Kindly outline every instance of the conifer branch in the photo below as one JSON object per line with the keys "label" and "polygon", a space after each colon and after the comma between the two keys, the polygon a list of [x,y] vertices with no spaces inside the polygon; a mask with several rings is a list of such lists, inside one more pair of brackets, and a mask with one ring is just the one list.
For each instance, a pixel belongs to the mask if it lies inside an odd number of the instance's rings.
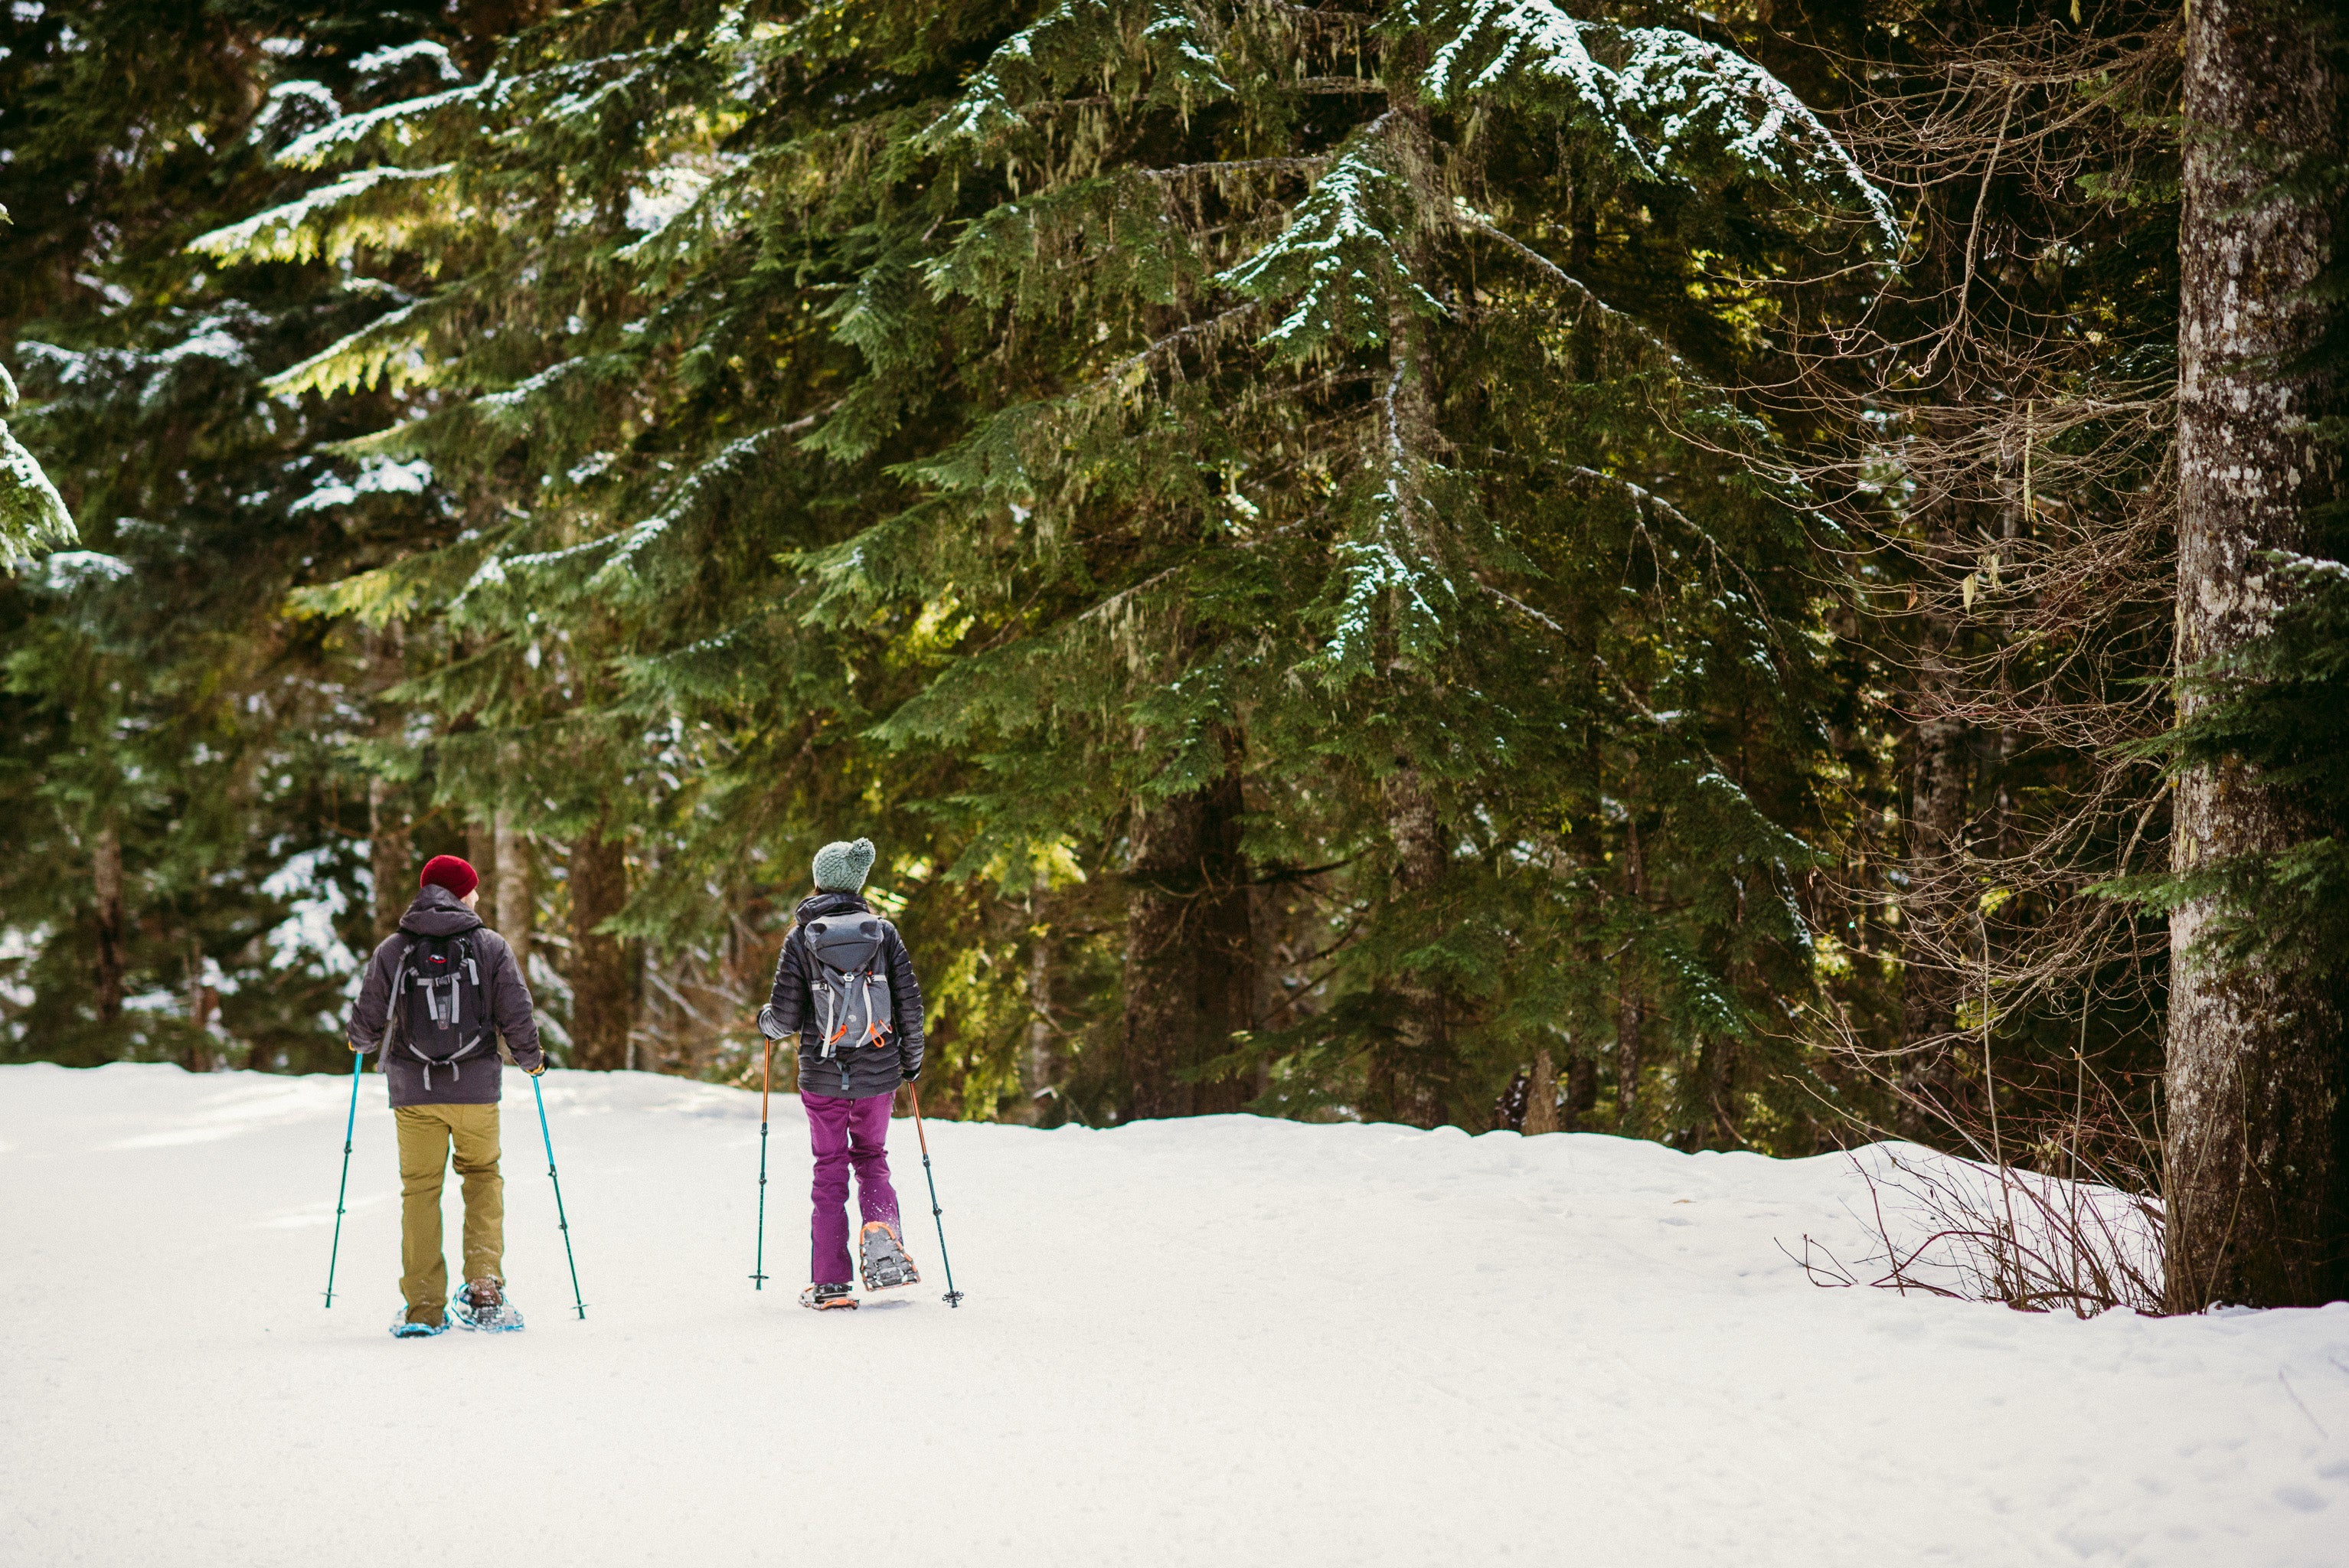
{"label": "conifer branch", "polygon": [[1111,364],[1087,386],[1086,390],[1092,391],[1112,383],[1120,383],[1138,367],[1143,367],[1171,348],[1174,348],[1192,338],[1235,323],[1264,308],[1259,301],[1247,301],[1205,320],[1192,323],[1166,335],[1132,355]]}
{"label": "conifer branch", "polygon": [[1330,155],[1308,156],[1202,162],[1144,170],[1140,172],[1145,177],[1161,181],[1203,175],[1220,175],[1263,171],[1314,169],[1326,166],[1331,160]]}

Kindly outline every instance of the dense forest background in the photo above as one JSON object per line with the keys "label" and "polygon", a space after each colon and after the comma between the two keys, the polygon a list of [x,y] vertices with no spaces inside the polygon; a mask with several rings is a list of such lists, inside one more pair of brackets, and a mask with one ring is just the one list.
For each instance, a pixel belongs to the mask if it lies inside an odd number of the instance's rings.
{"label": "dense forest background", "polygon": [[[756,1008],[816,846],[864,834],[931,1001],[935,1111],[1053,1124],[1224,1111],[1636,1134],[1684,1147],[1808,1153],[1883,1132],[2157,1191],[2186,1159],[2302,1173],[2315,1273],[2197,1289],[2320,1296],[2349,1264],[2349,1099],[2341,1039],[2348,593],[2337,536],[2341,57],[2325,8],[1753,0],[1713,11],[1504,0],[817,4],[17,0],[0,25],[0,351],[16,379],[0,597],[0,1058],[336,1070],[353,976],[436,851],[465,854],[529,969],[558,1061],[757,1081]],[[2174,1123],[2250,1126],[2209,1096],[2250,1096],[2283,1130],[2200,1151]]]}

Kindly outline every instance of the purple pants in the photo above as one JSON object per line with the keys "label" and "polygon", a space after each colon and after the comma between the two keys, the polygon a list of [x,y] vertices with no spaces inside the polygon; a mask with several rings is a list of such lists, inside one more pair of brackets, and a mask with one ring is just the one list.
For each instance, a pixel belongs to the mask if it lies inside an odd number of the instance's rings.
{"label": "purple pants", "polygon": [[854,1099],[802,1092],[814,1158],[812,1233],[812,1283],[848,1284],[854,1278],[845,1208],[853,1165],[862,1222],[885,1221],[895,1230],[899,1222],[898,1202],[890,1181],[885,1145],[894,1095],[885,1093]]}

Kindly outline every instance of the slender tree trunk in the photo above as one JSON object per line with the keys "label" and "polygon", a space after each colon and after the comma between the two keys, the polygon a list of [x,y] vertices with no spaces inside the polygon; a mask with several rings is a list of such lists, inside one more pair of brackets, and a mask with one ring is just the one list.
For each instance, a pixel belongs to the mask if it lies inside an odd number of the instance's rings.
{"label": "slender tree trunk", "polygon": [[200,944],[191,937],[188,952],[188,1000],[191,1028],[184,1061],[185,1070],[195,1074],[210,1070],[212,1065],[209,1027],[218,1005],[219,994],[216,988],[207,983],[204,971],[204,956]]}
{"label": "slender tree trunk", "polygon": [[[1236,1051],[1235,1035],[1251,1029],[1256,1018],[1258,954],[1253,929],[1250,870],[1243,848],[1244,794],[1237,765],[1237,745],[1226,744],[1233,766],[1205,795],[1202,826],[1202,941],[1199,1004],[1201,1027],[1195,1059],[1200,1065]],[[1239,1112],[1254,1095],[1254,1077],[1230,1073],[1195,1086],[1195,1115]]]}
{"label": "slender tree trunk", "polygon": [[[2321,310],[2306,297],[2334,241],[2335,216],[2318,201],[2261,198],[2268,177],[2248,164],[2241,139],[2308,150],[2329,147],[2336,134],[2340,86],[2321,28],[2281,6],[2237,0],[2195,0],[2187,20],[2185,196],[2182,225],[2178,624],[2181,665],[2222,655],[2263,634],[2279,605],[2280,588],[2261,552],[2309,548],[2312,509],[2337,490],[2337,458],[2307,429],[2329,389],[2300,359],[2321,329]],[[2313,1305],[2349,1295],[2348,1060],[2338,1003],[2316,975],[2284,954],[2242,973],[2217,970],[2194,952],[2215,911],[2199,901],[2173,914],[2167,1071],[2167,1295],[2169,1306]],[[2186,872],[2230,856],[2274,851],[2315,830],[2292,799],[2232,765],[2185,774],[2176,789],[2172,864]],[[2204,699],[2181,690],[2182,715]]]}
{"label": "slender tree trunk", "polygon": [[[1394,982],[1403,1006],[1393,1042],[1372,1055],[1363,1112],[1371,1119],[1428,1128],[1443,1124],[1457,1067],[1453,1058],[1454,1001],[1442,987],[1416,971],[1405,971]],[[1384,785],[1388,830],[1395,851],[1397,900],[1417,914],[1444,879],[1450,861],[1443,824],[1416,769],[1405,766],[1389,776]]]}
{"label": "slender tree trunk", "polygon": [[535,907],[529,839],[517,827],[512,811],[501,810],[494,817],[494,840],[499,874],[493,918],[497,931],[507,940],[523,975],[528,980]]}
{"label": "slender tree trunk", "polygon": [[379,941],[392,934],[416,894],[409,824],[392,784],[379,776],[369,778],[368,795],[376,936]]}
{"label": "slender tree trunk", "polygon": [[1126,934],[1123,1054],[1130,1095],[1129,1119],[1212,1113],[1240,1109],[1251,1092],[1245,1078],[1187,1083],[1178,1077],[1232,1049],[1231,1035],[1248,1026],[1256,982],[1245,864],[1240,852],[1241,790],[1237,773],[1228,773],[1212,787],[1136,810]]}
{"label": "slender tree trunk", "polygon": [[[1920,716],[1911,735],[1911,792],[1906,823],[1906,893],[1901,901],[1903,963],[1901,978],[1902,1044],[1897,1126],[1903,1137],[1923,1139],[1937,1122],[1932,1107],[1949,1108],[1954,1082],[1951,1042],[1961,979],[1935,952],[1945,941],[1950,899],[1945,887],[1962,856],[1969,775],[1968,728],[1952,712],[1960,701],[1959,645],[1964,629],[1935,594],[1922,617],[1915,698]],[[1940,564],[1956,556],[1960,536],[1951,500],[1935,503],[1927,558]]]}
{"label": "slender tree trunk", "polygon": [[493,820],[468,821],[466,828],[466,859],[474,868],[479,879],[479,908],[486,919],[494,921],[498,902],[498,872],[497,841]]}
{"label": "slender tree trunk", "polygon": [[568,870],[572,910],[571,958],[573,1066],[592,1070],[620,1070],[627,1065],[634,1016],[635,981],[629,944],[595,929],[622,910],[627,900],[625,835],[616,830],[607,838],[608,821],[581,836],[573,845]]}
{"label": "slender tree trunk", "polygon": [[1037,917],[1031,902],[1030,914],[1031,925],[1028,983],[1030,1015],[1025,1061],[1020,1079],[1020,1097],[1010,1119],[1032,1126],[1041,1119],[1057,1078],[1051,1014],[1052,944],[1048,927]]}
{"label": "slender tree trunk", "polygon": [[1594,1051],[1588,1044],[1578,1038],[1570,1044],[1562,1127],[1564,1130],[1578,1130],[1584,1118],[1596,1107],[1598,1096],[1597,1066]]}
{"label": "slender tree trunk", "polygon": [[1554,1132],[1560,1130],[1556,1068],[1552,1051],[1546,1046],[1537,1050],[1527,1088],[1526,1107],[1521,1131],[1527,1136]]}
{"label": "slender tree trunk", "polygon": [[[1252,880],[1247,893],[1255,979],[1247,1026],[1254,1033],[1267,1029],[1286,999],[1281,979],[1279,941],[1286,923],[1284,903],[1274,888]],[[1265,1056],[1258,1054],[1251,1078],[1251,1098],[1262,1098],[1271,1088],[1271,1066]]]}
{"label": "slender tree trunk", "polygon": [[124,996],[126,963],[124,917],[123,867],[119,837],[110,825],[97,833],[93,846],[93,888],[96,903],[96,951],[95,995],[97,1020],[102,1027],[110,1027],[119,1021]]}
{"label": "slender tree trunk", "polygon": [[1136,809],[1133,825],[1124,960],[1123,1064],[1129,1096],[1129,1120],[1190,1114],[1189,1088],[1173,1076],[1189,1060],[1195,1031],[1196,944],[1185,941],[1185,919],[1201,858],[1203,802],[1194,794]]}
{"label": "slender tree trunk", "polygon": [[[1633,945],[1628,944],[1618,962],[1616,1045],[1618,1084],[1617,1131],[1623,1136],[1638,1136],[1641,1127],[1640,1077],[1644,1064],[1643,1039],[1647,1011],[1641,966]],[[1627,826],[1623,864],[1624,893],[1635,908],[1644,912],[1645,892],[1643,856],[1634,806]]]}
{"label": "slender tree trunk", "polygon": [[[375,934],[378,942],[392,934],[417,892],[408,811],[397,786],[378,774],[368,778],[369,829],[374,899]],[[396,621],[365,634],[363,645],[372,689],[378,695],[399,682],[402,672],[403,627]],[[374,727],[379,738],[389,738],[398,734],[399,716],[386,707],[378,707]]]}
{"label": "slender tree trunk", "polygon": [[[1438,522],[1419,492],[1423,466],[1440,458],[1443,439],[1437,417],[1436,376],[1426,321],[1399,294],[1390,307],[1388,373],[1379,433],[1396,524],[1423,561],[1437,560]],[[1392,1042],[1371,1056],[1362,1110],[1369,1118],[1429,1128],[1444,1122],[1458,1079],[1454,1037],[1460,1005],[1436,979],[1409,970],[1394,977],[1402,1009]],[[1444,827],[1414,758],[1404,754],[1382,783],[1387,826],[1396,861],[1394,898],[1418,917],[1450,867]],[[1413,89],[1404,88],[1388,97],[1397,165],[1424,201],[1440,201],[1429,112]],[[1398,236],[1398,249],[1414,280],[1425,287],[1434,282],[1432,243],[1425,230],[1415,228]],[[1407,33],[1383,67],[1395,82],[1416,82],[1427,61],[1425,40]],[[1424,675],[1399,658],[1389,664],[1388,676],[1398,693],[1424,686]]]}

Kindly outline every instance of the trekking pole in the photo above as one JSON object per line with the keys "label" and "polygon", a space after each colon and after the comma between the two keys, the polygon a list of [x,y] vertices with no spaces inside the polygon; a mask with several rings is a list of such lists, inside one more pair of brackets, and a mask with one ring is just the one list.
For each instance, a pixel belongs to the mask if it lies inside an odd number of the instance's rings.
{"label": "trekking pole", "polygon": [[331,1310],[334,1279],[339,1247],[339,1230],[345,1209],[348,1168],[352,1152],[355,1126],[356,1104],[366,1053],[355,1051],[350,1107],[347,1118],[341,1181],[338,1185],[337,1205],[326,1295],[326,1308]]}
{"label": "trekking pole", "polygon": [[941,1211],[937,1202],[930,1159],[919,1109],[917,1092],[909,1079],[907,1088],[921,1151],[926,1179],[932,1200],[934,1222],[936,1227],[948,1290],[943,1298],[953,1307],[957,1307],[964,1295],[954,1288],[950,1262],[943,1233]]}
{"label": "trekking pole", "polygon": [[767,1163],[769,1124],[769,1093],[771,1086],[771,1054],[772,1041],[767,1040],[765,1048],[762,1078],[760,1171],[759,1178],[757,1252],[753,1276],[755,1290],[762,1290],[766,1276],[763,1272],[763,1216],[765,1188],[767,1184]]}
{"label": "trekking pole", "polygon": [[551,1135],[548,1131],[543,1093],[538,1074],[531,1077],[549,1161],[549,1173],[558,1208],[558,1222],[564,1237],[567,1259],[574,1288],[574,1304],[579,1318],[584,1321],[585,1310],[576,1275],[575,1258],[573,1253],[551,1142]]}

